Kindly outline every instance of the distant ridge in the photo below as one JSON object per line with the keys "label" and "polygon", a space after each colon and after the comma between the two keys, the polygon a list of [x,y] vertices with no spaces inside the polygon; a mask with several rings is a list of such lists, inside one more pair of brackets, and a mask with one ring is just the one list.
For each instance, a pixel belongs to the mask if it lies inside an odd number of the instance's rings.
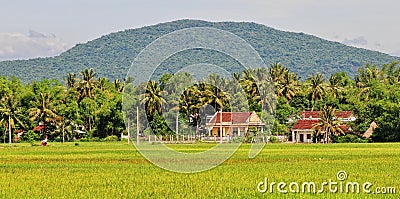
{"label": "distant ridge", "polygon": [[[394,61],[400,61],[400,58],[379,52],[347,46],[341,43],[329,41],[308,34],[281,31],[263,25],[250,22],[211,22],[196,20],[180,20],[134,29],[130,29],[109,34],[83,44],[78,44],[60,55],[55,57],[0,62],[0,76],[15,76],[26,82],[48,78],[63,81],[67,74],[72,72],[77,74],[85,68],[94,68],[97,75],[111,79],[123,79],[126,75],[133,59],[140,51],[157,38],[163,35],[180,29],[194,27],[213,27],[231,32],[244,39],[254,47],[268,65],[279,61],[304,79],[312,73],[320,72],[327,76],[339,71],[346,71],[353,77],[358,68],[368,63],[380,65]],[[201,56],[206,57],[207,53]]]}

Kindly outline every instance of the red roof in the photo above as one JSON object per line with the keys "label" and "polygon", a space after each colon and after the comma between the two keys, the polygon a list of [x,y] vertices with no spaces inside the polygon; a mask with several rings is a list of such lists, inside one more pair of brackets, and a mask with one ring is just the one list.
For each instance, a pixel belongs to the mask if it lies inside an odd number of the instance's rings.
{"label": "red roof", "polygon": [[339,118],[350,118],[353,114],[353,112],[351,111],[340,111],[336,113],[336,117]]}
{"label": "red roof", "polygon": [[39,131],[43,130],[45,126],[43,125],[38,125],[40,126],[36,126],[33,130],[34,131]]}
{"label": "red roof", "polygon": [[314,118],[320,118],[320,111],[303,111],[299,113],[299,116],[302,118],[307,118],[307,119],[311,117]]}
{"label": "red roof", "polygon": [[[320,121],[314,120],[297,120],[292,129],[301,130],[311,130],[314,124],[318,123]],[[351,130],[350,126],[346,125],[340,125],[339,127],[342,131],[346,133],[346,132],[350,132]]]}
{"label": "red roof", "polygon": [[[315,118],[320,118],[320,111],[301,111],[299,114],[300,117],[304,119]],[[354,113],[351,111],[340,111],[336,113],[335,114],[337,118],[350,118],[350,116]]]}
{"label": "red roof", "polygon": [[[252,112],[222,112],[222,122],[232,122],[232,124],[239,123],[246,123],[247,119],[251,116]],[[221,113],[219,112],[216,113],[216,117],[214,116],[210,122],[211,123],[219,123],[220,121],[220,117]]]}
{"label": "red roof", "polygon": [[316,120],[297,120],[293,127],[291,128],[294,129],[299,129],[303,130],[312,129],[313,125],[319,122]]}
{"label": "red roof", "polygon": [[346,125],[340,125],[339,127],[344,133],[348,132],[352,131],[351,130],[350,126]]}

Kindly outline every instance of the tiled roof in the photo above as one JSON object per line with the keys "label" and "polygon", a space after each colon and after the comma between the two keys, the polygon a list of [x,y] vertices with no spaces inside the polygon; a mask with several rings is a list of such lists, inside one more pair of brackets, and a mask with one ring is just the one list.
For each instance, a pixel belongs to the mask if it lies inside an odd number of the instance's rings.
{"label": "tiled roof", "polygon": [[[300,117],[304,119],[315,118],[320,118],[320,111],[301,111],[299,114]],[[350,116],[354,113],[351,111],[340,111],[336,113],[335,113],[337,118],[350,118]]]}
{"label": "tiled roof", "polygon": [[353,112],[351,111],[340,111],[336,113],[336,117],[339,118],[350,118],[352,116]]}
{"label": "tiled roof", "polygon": [[[314,120],[297,120],[293,127],[291,128],[294,130],[311,130],[314,124],[318,123],[320,121]],[[346,133],[347,132],[351,131],[351,130],[350,126],[346,125],[340,125],[339,127],[342,131]]]}
{"label": "tiled roof", "polygon": [[[252,112],[222,112],[222,122],[232,122],[232,124],[242,123],[246,123],[249,117],[251,116]],[[215,116],[211,119],[210,123],[219,123],[221,114],[220,112],[217,112]]]}
{"label": "tiled roof", "polygon": [[293,127],[291,128],[294,129],[298,129],[303,130],[312,129],[313,125],[319,122],[316,120],[297,120]]}
{"label": "tiled roof", "polygon": [[339,128],[345,133],[352,131],[351,130],[350,126],[346,125],[340,125]]}
{"label": "tiled roof", "polygon": [[306,119],[307,117],[307,119],[311,117],[312,118],[320,118],[320,111],[303,111],[299,113],[299,115],[300,117]]}
{"label": "tiled roof", "polygon": [[33,130],[34,131],[40,131],[44,129],[44,125],[38,125],[40,126],[36,126]]}

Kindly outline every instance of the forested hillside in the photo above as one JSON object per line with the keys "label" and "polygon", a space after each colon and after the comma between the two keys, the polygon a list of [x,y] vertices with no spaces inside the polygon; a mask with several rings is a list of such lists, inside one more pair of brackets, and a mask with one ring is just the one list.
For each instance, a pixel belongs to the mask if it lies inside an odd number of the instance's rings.
{"label": "forested hillside", "polygon": [[[321,39],[317,37],[305,34],[280,31],[260,24],[245,22],[221,22],[217,23],[193,20],[180,20],[136,29],[131,29],[109,34],[83,44],[79,44],[58,56],[50,58],[41,58],[28,60],[6,61],[0,62],[0,76],[15,76],[25,82],[47,78],[64,81],[65,74],[72,72],[76,74],[86,68],[93,68],[99,75],[111,79],[124,79],[134,57],[151,42],[163,35],[180,29],[192,27],[212,27],[229,31],[243,38],[255,48],[268,65],[279,62],[283,64],[305,80],[311,74],[318,72],[328,75],[341,71],[347,72],[353,78],[358,68],[368,63],[380,65],[394,61],[400,61],[400,57],[394,57],[383,53],[351,47],[342,44]],[[208,53],[198,53],[190,51],[181,53],[181,57],[174,57],[182,63],[189,59],[194,57],[198,60],[207,61]],[[175,62],[168,62],[170,68]]]}

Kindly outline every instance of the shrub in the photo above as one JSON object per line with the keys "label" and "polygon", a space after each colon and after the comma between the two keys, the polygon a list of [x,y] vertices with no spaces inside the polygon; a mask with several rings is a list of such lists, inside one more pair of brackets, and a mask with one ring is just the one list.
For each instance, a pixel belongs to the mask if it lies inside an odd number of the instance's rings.
{"label": "shrub", "polygon": [[98,137],[92,137],[91,139],[90,137],[90,142],[98,142],[103,141]]}
{"label": "shrub", "polygon": [[240,137],[234,137],[233,140],[234,143],[240,143],[244,141],[244,137],[238,136]]}
{"label": "shrub", "polygon": [[244,138],[244,143],[251,143],[253,140],[254,136],[251,134],[250,134]]}
{"label": "shrub", "polygon": [[82,138],[78,141],[83,142],[89,142],[91,140],[88,138]]}
{"label": "shrub", "polygon": [[21,140],[21,141],[31,143],[31,146],[33,142],[34,144],[34,141],[39,140],[40,136],[31,130],[28,130],[27,132],[22,135]]}
{"label": "shrub", "polygon": [[269,141],[272,143],[277,143],[278,141],[278,139],[274,136],[270,136]]}
{"label": "shrub", "polygon": [[368,141],[369,140],[365,139],[353,134],[348,134],[344,136],[338,136],[335,141],[339,143],[367,143]]}
{"label": "shrub", "polygon": [[103,139],[103,141],[109,142],[113,141],[117,141],[120,139],[115,135],[111,135],[113,136],[109,136]]}

